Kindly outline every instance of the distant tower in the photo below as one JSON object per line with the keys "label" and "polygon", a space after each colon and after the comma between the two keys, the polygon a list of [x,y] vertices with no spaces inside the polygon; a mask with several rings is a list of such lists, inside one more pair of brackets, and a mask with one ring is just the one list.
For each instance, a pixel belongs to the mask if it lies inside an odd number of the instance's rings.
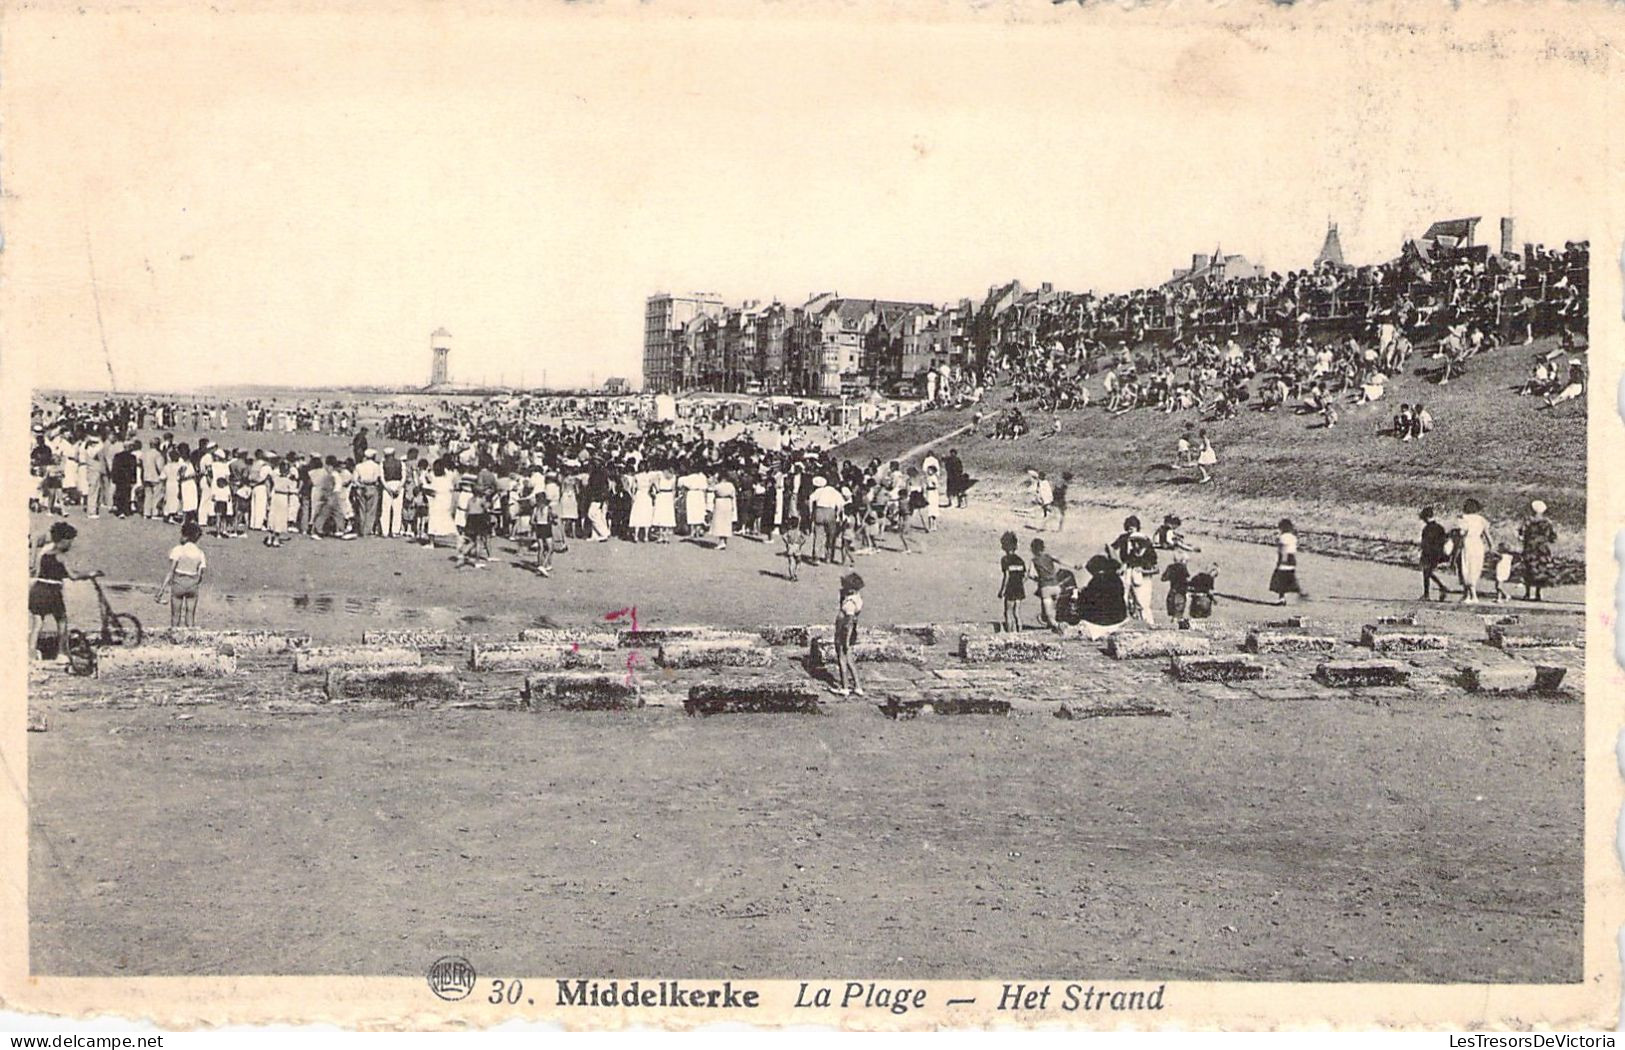
{"label": "distant tower", "polygon": [[1316,266],[1328,263],[1342,267],[1345,263],[1337,225],[1333,222],[1328,222],[1328,227],[1322,247],[1315,261]]}
{"label": "distant tower", "polygon": [[449,355],[451,347],[451,334],[443,328],[437,328],[431,335],[432,363],[429,385],[432,387],[443,386],[449,383]]}
{"label": "distant tower", "polygon": [[1514,217],[1503,217],[1500,221],[1500,251],[1503,256],[1512,256],[1518,254],[1516,243],[1515,222]]}

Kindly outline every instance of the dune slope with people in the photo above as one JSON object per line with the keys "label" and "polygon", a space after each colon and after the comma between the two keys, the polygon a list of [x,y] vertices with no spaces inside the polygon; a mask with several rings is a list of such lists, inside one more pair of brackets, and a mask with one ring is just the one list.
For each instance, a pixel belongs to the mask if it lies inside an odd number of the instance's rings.
{"label": "dune slope with people", "polygon": [[[1448,385],[1432,382],[1433,362],[1420,353],[1409,374],[1394,377],[1381,401],[1343,407],[1337,426],[1328,429],[1319,415],[1286,409],[1263,413],[1247,406],[1233,419],[1203,423],[1191,412],[1169,414],[1149,409],[1116,415],[1097,407],[1031,416],[1032,429],[1015,440],[994,437],[995,420],[1010,407],[1009,390],[994,388],[978,406],[927,411],[874,429],[834,451],[857,462],[957,447],[972,477],[974,500],[1019,500],[1030,469],[1074,472],[1072,502],[1110,506],[1175,503],[1205,531],[1273,544],[1276,519],[1289,515],[1318,550],[1408,564],[1416,560],[1416,509],[1426,504],[1457,508],[1468,497],[1479,499],[1488,517],[1512,535],[1533,498],[1545,502],[1560,537],[1553,549],[1559,578],[1571,583],[1583,575],[1586,461],[1585,401],[1582,397],[1549,409],[1540,398],[1519,394],[1534,361],[1558,349],[1555,337],[1476,356]],[[1218,451],[1213,484],[1200,485],[1198,470],[1174,464],[1180,436],[1204,427]],[[1422,402],[1436,422],[1431,432],[1407,443],[1389,432],[1400,404]]]}

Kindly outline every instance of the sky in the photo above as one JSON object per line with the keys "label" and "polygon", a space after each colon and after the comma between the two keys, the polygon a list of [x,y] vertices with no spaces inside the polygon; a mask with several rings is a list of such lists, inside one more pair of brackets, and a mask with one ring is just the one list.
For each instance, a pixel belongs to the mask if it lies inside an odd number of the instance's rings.
{"label": "sky", "polygon": [[1609,49],[1584,52],[1585,25],[1556,9],[1547,24],[1514,29],[1469,10],[1446,32],[1366,27],[1285,10],[1277,22],[1141,20],[1122,12],[1048,12],[1034,21],[925,6],[906,19],[784,3],[695,16],[676,9],[407,6],[365,17],[289,9],[225,14],[13,9],[4,43],[11,95],[5,121],[5,351],[26,356],[35,387],[106,388],[109,363],[120,389],[179,390],[215,385],[419,384],[427,381],[430,331],[450,330],[454,381],[571,385],[640,373],[644,297],[661,290],[799,302],[814,292],[947,303],[1009,279],[1112,291],[1158,282],[1216,244],[1280,270],[1309,263],[1334,219],[1350,262],[1382,261],[1434,219],[1481,214],[1484,240],[1510,210],[1523,238],[1551,242],[1591,235],[1601,212],[1595,171],[1607,161],[1573,129],[1612,120]]}

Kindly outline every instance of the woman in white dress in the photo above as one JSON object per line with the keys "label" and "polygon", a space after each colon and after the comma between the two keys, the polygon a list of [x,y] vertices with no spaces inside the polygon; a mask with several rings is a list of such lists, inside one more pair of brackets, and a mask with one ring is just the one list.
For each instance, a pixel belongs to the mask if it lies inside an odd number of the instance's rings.
{"label": "woman in white dress", "polygon": [[654,496],[652,483],[654,476],[652,472],[640,470],[631,475],[628,489],[631,501],[629,512],[628,525],[634,542],[648,542],[650,530],[654,523]]}
{"label": "woman in white dress", "polygon": [[268,529],[269,507],[273,484],[273,473],[270,463],[261,456],[257,456],[251,468],[250,477],[252,488],[250,501],[248,529],[262,531]]}
{"label": "woman in white dress", "polygon": [[675,493],[676,485],[676,478],[669,469],[662,467],[653,474],[653,507],[651,524],[656,533],[658,542],[669,543],[671,534],[675,531],[676,525]]}
{"label": "woman in white dress", "polygon": [[1464,590],[1461,602],[1477,603],[1477,583],[1483,572],[1487,550],[1494,548],[1494,540],[1487,520],[1482,514],[1482,505],[1475,499],[1469,498],[1464,503],[1459,525],[1461,540],[1460,574]]}
{"label": "woman in white dress", "polygon": [[189,457],[187,448],[183,445],[181,449],[180,468],[178,476],[180,500],[180,512],[183,518],[198,522],[199,500],[199,478],[197,466]]}
{"label": "woman in white dress", "polygon": [[168,519],[178,520],[181,513],[180,482],[182,457],[177,450],[172,449],[168,454],[162,469],[162,475],[164,483],[164,491],[162,513]]}
{"label": "woman in white dress", "polygon": [[83,490],[82,469],[84,461],[84,442],[76,437],[65,442],[62,455],[63,471],[62,485],[65,492],[72,494],[72,498],[78,499]]}
{"label": "woman in white dress", "polygon": [[454,518],[454,506],[457,477],[449,471],[443,461],[437,461],[434,466],[428,480],[428,520],[427,531],[429,544],[433,546],[441,537],[454,537],[456,533]]}
{"label": "woman in white dress", "polygon": [[727,550],[727,539],[732,536],[737,512],[737,488],[726,475],[719,477],[713,490],[713,502],[710,535],[715,541],[717,550]]}
{"label": "woman in white dress", "polygon": [[708,487],[708,480],[705,474],[696,468],[679,478],[677,484],[682,491],[684,504],[684,524],[687,535],[696,535],[705,524]]}

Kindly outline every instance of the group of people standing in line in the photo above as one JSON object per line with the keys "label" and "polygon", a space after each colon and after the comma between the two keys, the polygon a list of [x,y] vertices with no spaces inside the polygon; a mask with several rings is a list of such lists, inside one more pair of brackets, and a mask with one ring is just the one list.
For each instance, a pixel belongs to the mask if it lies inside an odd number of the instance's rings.
{"label": "group of people standing in line", "polygon": [[1544,588],[1555,583],[1556,562],[1552,551],[1558,536],[1543,500],[1532,500],[1518,531],[1522,550],[1515,552],[1509,542],[1497,543],[1481,503],[1476,498],[1465,499],[1460,517],[1448,528],[1436,519],[1434,507],[1424,507],[1420,514],[1423,525],[1420,541],[1423,600],[1430,600],[1436,587],[1438,601],[1445,601],[1451,590],[1438,575],[1441,569],[1451,572],[1460,588],[1460,601],[1471,604],[1479,601],[1479,584],[1488,567],[1494,582],[1493,598],[1498,604],[1509,599],[1506,588],[1516,574],[1523,586],[1521,600],[1542,602]]}

